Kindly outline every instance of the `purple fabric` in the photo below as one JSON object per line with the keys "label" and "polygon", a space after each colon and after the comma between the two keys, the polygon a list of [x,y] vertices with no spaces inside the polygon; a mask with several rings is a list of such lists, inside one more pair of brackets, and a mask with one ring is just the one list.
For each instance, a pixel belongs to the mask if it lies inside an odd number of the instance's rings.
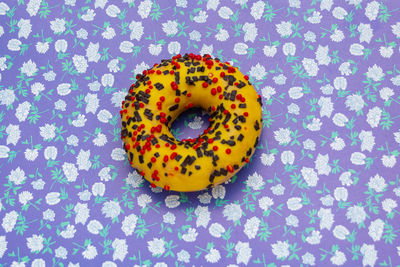
{"label": "purple fabric", "polygon": [[[380,2],[367,0],[259,1],[238,0],[114,1],[100,0],[75,1],[18,0],[0,2],[0,173],[1,177],[0,232],[0,262],[7,266],[143,266],[205,266],[212,265],[311,266],[332,265],[355,266],[395,266],[400,264],[400,210],[398,206],[400,194],[399,162],[400,127],[399,4],[395,1]],[[212,55],[239,67],[249,78],[263,99],[263,132],[258,148],[251,160],[231,181],[206,191],[191,193],[165,192],[160,189],[152,189],[128,163],[120,138],[120,105],[136,75],[165,58],[191,52]],[[176,123],[173,134],[178,138],[193,137],[208,125],[205,114],[193,113],[185,116]]]}

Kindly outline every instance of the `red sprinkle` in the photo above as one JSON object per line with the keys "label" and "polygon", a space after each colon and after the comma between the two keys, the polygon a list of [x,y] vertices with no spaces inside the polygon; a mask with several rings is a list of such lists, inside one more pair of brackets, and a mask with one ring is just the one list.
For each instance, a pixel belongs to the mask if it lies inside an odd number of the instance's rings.
{"label": "red sprinkle", "polygon": [[187,95],[187,97],[191,97],[191,93],[187,93],[186,97]]}
{"label": "red sprinkle", "polygon": [[155,146],[156,148],[160,148],[160,144],[156,144]]}
{"label": "red sprinkle", "polygon": [[128,151],[130,148],[130,144],[126,144],[125,146]]}
{"label": "red sprinkle", "polygon": [[213,146],[213,151],[217,151],[218,150],[218,146]]}
{"label": "red sprinkle", "polygon": [[175,159],[175,158],[178,154],[175,152],[173,152],[170,156],[171,160]]}
{"label": "red sprinkle", "polygon": [[153,183],[150,184],[152,188],[156,188],[157,186]]}
{"label": "red sprinkle", "polygon": [[175,171],[178,171],[179,169],[178,165],[177,167],[176,165],[174,168]]}
{"label": "red sprinkle", "polygon": [[232,173],[234,170],[235,169],[231,166],[233,165],[227,165],[227,170]]}
{"label": "red sprinkle", "polygon": [[231,104],[231,108],[234,109],[236,108],[236,105],[235,104]]}
{"label": "red sprinkle", "polygon": [[218,78],[214,77],[212,80],[213,83],[217,83],[218,82]]}
{"label": "red sprinkle", "polygon": [[169,159],[168,155],[165,155],[163,159],[164,162],[167,162]]}
{"label": "red sprinkle", "polygon": [[225,76],[225,72],[221,72],[220,74],[220,78],[221,76],[222,78]]}
{"label": "red sprinkle", "polygon": [[201,60],[202,56],[201,58],[201,55],[197,55],[195,56],[196,60]]}
{"label": "red sprinkle", "polygon": [[231,154],[231,149],[227,148],[229,149],[226,149],[226,153],[229,154]]}
{"label": "red sprinkle", "polygon": [[219,99],[221,99],[222,100],[224,96],[221,94],[219,95]]}
{"label": "red sprinkle", "polygon": [[245,80],[249,80],[249,76],[247,75],[245,75],[244,78]]}
{"label": "red sprinkle", "polygon": [[164,102],[165,101],[165,97],[163,96],[162,96],[158,99],[160,99],[160,101]]}
{"label": "red sprinkle", "polygon": [[226,115],[230,112],[227,110],[225,110],[223,111],[224,115]]}
{"label": "red sprinkle", "polygon": [[229,127],[226,123],[224,126],[224,128],[228,128]]}
{"label": "red sprinkle", "polygon": [[251,162],[250,161],[249,158],[246,158],[245,161],[247,163]]}
{"label": "red sprinkle", "polygon": [[248,117],[248,112],[244,112],[243,115],[246,117]]}
{"label": "red sprinkle", "polygon": [[180,98],[178,96],[176,99],[175,97],[175,102],[178,103],[180,102]]}
{"label": "red sprinkle", "polygon": [[214,140],[212,139],[214,138],[210,138],[207,140],[208,144],[212,144]]}
{"label": "red sprinkle", "polygon": [[143,172],[142,170],[140,173],[141,176],[144,176],[145,174],[144,170]]}
{"label": "red sprinkle", "polygon": [[219,94],[222,90],[221,86],[218,86],[217,89],[217,90]]}
{"label": "red sprinkle", "polygon": [[164,190],[169,191],[170,190],[170,186],[166,185],[164,186]]}
{"label": "red sprinkle", "polygon": [[204,87],[202,88],[207,88],[208,87],[208,83],[207,82],[203,82],[202,86]]}
{"label": "red sprinkle", "polygon": [[174,74],[174,70],[171,70],[170,73],[172,76]]}
{"label": "red sprinkle", "polygon": [[152,157],[151,160],[152,163],[155,163],[156,162],[156,158],[154,157]]}
{"label": "red sprinkle", "polygon": [[144,107],[144,103],[140,102],[142,103],[139,103],[140,108],[143,108]]}
{"label": "red sprinkle", "polygon": [[212,88],[211,93],[212,95],[216,95],[217,94],[217,90],[214,88]]}
{"label": "red sprinkle", "polygon": [[160,72],[162,71],[158,70],[155,72],[159,75],[162,73]]}

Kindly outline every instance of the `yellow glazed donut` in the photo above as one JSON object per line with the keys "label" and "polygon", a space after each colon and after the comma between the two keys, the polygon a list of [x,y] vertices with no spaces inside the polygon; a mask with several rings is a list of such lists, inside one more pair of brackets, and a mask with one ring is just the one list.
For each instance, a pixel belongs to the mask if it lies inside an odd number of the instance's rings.
{"label": "yellow glazed donut", "polygon": [[[262,126],[261,113],[261,99],[248,80],[248,76],[244,76],[237,68],[230,66],[228,62],[222,63],[217,59],[213,59],[208,55],[201,56],[192,54],[178,55],[168,60],[162,60],[162,64],[155,64],[150,70],[146,70],[141,74],[136,76],[137,80],[131,87],[128,94],[122,104],[121,116],[122,126],[121,136],[131,165],[135,168],[150,182],[152,187],[160,186],[166,190],[183,191],[196,191],[211,187],[226,181],[239,171],[242,166],[247,163],[254,152],[260,136]],[[176,140],[170,131],[171,123],[184,111],[193,107],[199,107],[207,111],[210,116],[210,126],[200,135],[194,139]]]}

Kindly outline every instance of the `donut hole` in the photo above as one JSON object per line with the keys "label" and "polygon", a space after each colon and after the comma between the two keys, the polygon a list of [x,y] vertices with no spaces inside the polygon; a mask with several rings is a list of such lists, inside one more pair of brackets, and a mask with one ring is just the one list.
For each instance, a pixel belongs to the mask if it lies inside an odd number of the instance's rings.
{"label": "donut hole", "polygon": [[179,140],[191,138],[196,138],[203,133],[203,131],[209,127],[209,121],[208,121],[210,117],[207,112],[203,109],[199,108],[191,108],[181,113],[174,121],[171,126],[171,132],[176,139]]}

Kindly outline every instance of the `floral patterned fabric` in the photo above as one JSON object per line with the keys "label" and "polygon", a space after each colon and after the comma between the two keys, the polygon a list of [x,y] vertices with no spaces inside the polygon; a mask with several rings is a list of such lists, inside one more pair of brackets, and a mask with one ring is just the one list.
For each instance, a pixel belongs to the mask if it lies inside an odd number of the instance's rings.
{"label": "floral patterned fabric", "polygon": [[[399,63],[400,13],[399,1],[343,0],[277,0],[261,1],[239,0],[178,0],[174,1],[148,0],[95,0],[75,1],[15,0],[0,2],[0,171],[1,178],[0,227],[0,262],[5,266],[237,266],[395,266],[400,264],[400,179],[399,175],[400,113],[400,67]],[[263,99],[263,132],[258,148],[250,163],[228,182],[206,191],[191,193],[165,192],[158,188],[154,189],[129,165],[120,140],[119,106],[136,74],[165,58],[185,52],[206,53],[237,66],[248,76]],[[193,136],[207,126],[205,114],[188,114],[174,128],[175,137]]]}

